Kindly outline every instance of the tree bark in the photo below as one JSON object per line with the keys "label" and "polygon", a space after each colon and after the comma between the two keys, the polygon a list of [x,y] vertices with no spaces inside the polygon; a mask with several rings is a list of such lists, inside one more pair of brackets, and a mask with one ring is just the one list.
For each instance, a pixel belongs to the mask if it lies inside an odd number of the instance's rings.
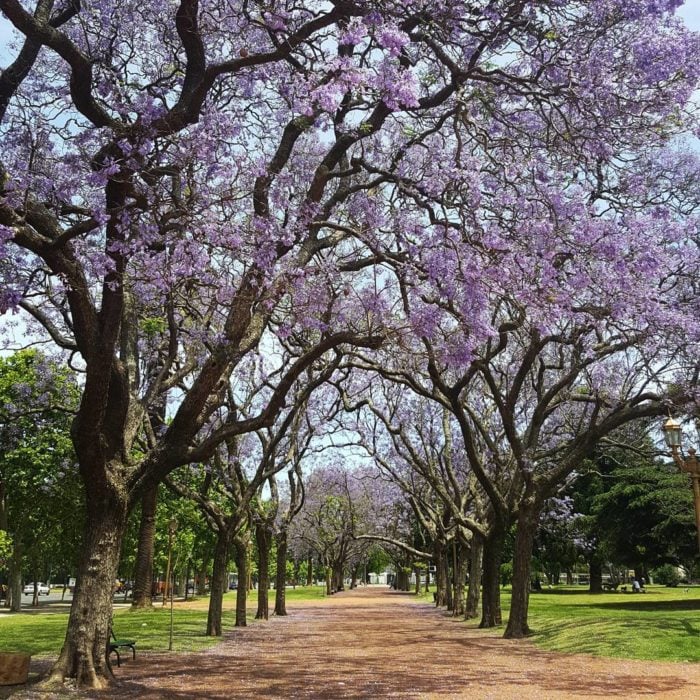
{"label": "tree bark", "polygon": [[434,551],[434,558],[436,566],[435,576],[436,592],[435,601],[436,607],[441,607],[446,605],[446,586],[447,582],[444,574],[445,570],[443,565],[444,551],[440,543],[436,543]]}
{"label": "tree bark", "polygon": [[196,576],[196,595],[206,595],[206,587],[207,576],[209,564],[209,560],[208,555],[205,557],[203,557],[201,566]]}
{"label": "tree bark", "polygon": [[358,561],[353,567],[351,571],[351,578],[350,589],[352,590],[357,587],[357,582],[358,578],[360,565]]}
{"label": "tree bark", "polygon": [[269,524],[265,522],[261,522],[256,525],[255,532],[258,554],[258,582],[257,611],[254,619],[263,619],[267,620],[269,617],[269,611],[268,594],[270,581],[269,572],[269,558],[272,540],[272,534]]}
{"label": "tree bark", "polygon": [[505,536],[505,528],[501,526],[495,526],[484,542],[482,566],[483,583],[482,588],[482,615],[479,628],[491,628],[502,624],[502,617],[500,599],[500,568],[503,551],[503,547]]}
{"label": "tree bark", "polygon": [[539,504],[533,496],[525,496],[519,508],[514,552],[513,567],[512,596],[509,617],[504,637],[517,639],[525,637],[531,633],[528,623],[528,617],[530,582],[530,576],[533,542],[539,522],[540,509]]}
{"label": "tree bark", "polygon": [[333,566],[332,579],[333,579],[332,586],[336,592],[342,591],[344,590],[343,571],[343,564],[337,564]]}
{"label": "tree bark", "polygon": [[313,586],[313,557],[309,555],[307,562],[307,575],[306,586]]}
{"label": "tree bark", "polygon": [[13,545],[8,576],[8,597],[7,606],[13,612],[21,612],[22,579],[21,570],[21,565],[23,553],[21,543],[17,537],[13,541]]}
{"label": "tree bark", "polygon": [[465,619],[472,619],[478,617],[478,609],[482,572],[482,564],[483,542],[481,537],[474,535],[471,542],[471,547],[469,569],[469,584],[465,608]]}
{"label": "tree bark", "polygon": [[589,592],[594,593],[602,593],[602,563],[595,553],[594,553],[589,560]]}
{"label": "tree bark", "polygon": [[211,636],[222,636],[222,618],[223,596],[228,586],[228,565],[230,557],[231,538],[227,528],[223,527],[217,534],[214,556],[213,567],[210,589],[210,594],[206,635]]}
{"label": "tree bark", "polygon": [[454,608],[453,589],[453,583],[450,576],[450,547],[446,548],[442,561],[443,572],[442,577],[445,582],[445,601],[446,609],[451,612]]}
{"label": "tree bark", "polygon": [[158,486],[151,486],[144,492],[141,503],[141,518],[139,532],[138,547],[135,566],[135,571],[132,606],[134,608],[143,608],[152,607],[153,569],[154,546],[156,514],[158,490]]}
{"label": "tree bark", "polygon": [[325,576],[326,590],[326,595],[329,596],[333,594],[332,581],[332,572],[331,567],[327,566],[326,565],[325,570],[326,578]]}
{"label": "tree bark", "polygon": [[286,605],[286,576],[287,554],[287,533],[286,529],[282,529],[277,532],[276,539],[277,550],[276,555],[276,568],[275,603],[274,614],[277,616],[287,616]]}
{"label": "tree bark", "polygon": [[467,566],[467,554],[466,547],[459,542],[456,546],[456,554],[453,578],[454,591],[453,616],[459,616],[463,615],[465,611],[464,598],[464,583],[466,578]]}
{"label": "tree bark", "polygon": [[78,685],[98,689],[106,687],[112,676],[106,653],[112,619],[113,598],[112,593],[118,565],[121,546],[127,522],[128,506],[126,494],[113,484],[100,493],[89,493],[86,501],[87,509],[82,551],[65,641],[59,657],[52,669],[46,684],[50,686],[63,683],[66,678],[75,678]]}
{"label": "tree bark", "polygon": [[236,565],[238,573],[237,592],[236,600],[235,623],[235,627],[243,627],[247,625],[246,618],[246,609],[248,586],[249,573],[248,560],[248,553],[249,543],[247,538],[238,538],[234,541]]}

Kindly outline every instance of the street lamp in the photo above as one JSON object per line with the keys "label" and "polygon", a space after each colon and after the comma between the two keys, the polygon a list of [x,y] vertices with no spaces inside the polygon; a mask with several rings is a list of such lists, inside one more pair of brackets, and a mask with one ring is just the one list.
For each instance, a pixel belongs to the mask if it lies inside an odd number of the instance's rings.
{"label": "street lamp", "polygon": [[698,548],[700,552],[700,462],[696,455],[696,450],[692,448],[687,448],[688,456],[684,457],[681,446],[682,438],[682,434],[681,425],[671,417],[663,424],[664,437],[667,445],[671,450],[673,458],[683,472],[688,473],[691,477],[693,489],[697,539],[698,537]]}

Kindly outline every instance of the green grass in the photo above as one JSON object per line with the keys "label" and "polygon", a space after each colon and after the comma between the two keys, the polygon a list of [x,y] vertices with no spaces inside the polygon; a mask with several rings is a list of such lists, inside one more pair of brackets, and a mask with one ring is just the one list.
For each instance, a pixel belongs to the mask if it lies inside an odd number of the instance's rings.
{"label": "green grass", "polygon": [[[561,587],[530,594],[529,624],[533,632],[532,641],[541,648],[564,653],[580,653],[610,657],[682,662],[700,662],[700,586],[669,588],[649,585],[645,594],[617,593],[590,594],[581,586]],[[507,620],[510,606],[510,588],[501,591],[501,599],[504,624]],[[421,592],[417,600],[432,603],[434,587],[427,593]],[[467,624],[473,627],[478,625],[478,620]]]}
{"label": "green grass", "polygon": [[[299,586],[295,589],[291,588],[286,588],[286,598],[287,604],[292,604],[296,601],[302,601],[317,600],[325,598],[325,586]],[[271,604],[274,605],[275,594],[275,590],[269,590],[269,599]],[[257,596],[257,591],[253,591],[251,597]]]}
{"label": "green grass", "polygon": [[[573,587],[566,587],[530,595],[530,620],[535,643],[545,649],[569,653],[586,653],[603,656],[655,660],[700,662],[700,587],[678,588],[648,586],[645,594],[617,593],[589,594]],[[509,603],[509,596],[504,595],[504,617]]]}
{"label": "green grass", "polygon": [[[46,610],[29,610],[23,613],[0,615],[0,651],[21,651],[37,656],[56,656],[60,651],[66,632],[68,613]],[[169,607],[157,604],[150,610],[117,609],[114,613],[114,627],[116,635],[121,639],[128,638],[137,640],[137,651],[158,651],[167,650],[169,637],[170,613]],[[206,599],[202,599],[205,604],[204,609],[181,609],[176,603],[173,616],[174,640],[174,651],[179,652],[199,651],[215,644],[220,640],[204,636],[207,618]],[[295,601],[319,599],[324,597],[324,587],[299,587],[295,589],[287,589],[287,604],[291,609]],[[224,632],[233,628],[235,600],[235,591],[224,595],[223,612]],[[248,621],[252,624],[256,606],[257,592],[252,590],[248,598]],[[274,605],[274,591],[270,591],[271,612]]]}
{"label": "green grass", "polygon": [[[30,614],[4,615],[0,618],[0,651],[22,651],[37,656],[56,656],[60,650],[66,632],[68,613],[53,613],[41,614]],[[157,606],[150,610],[117,610],[114,614],[114,627],[116,635],[121,639],[128,638],[137,640],[137,650],[167,650],[170,620],[169,609]],[[218,640],[204,636],[207,612],[196,610],[180,610],[176,608],[173,615],[174,647],[175,651],[195,651],[214,645]]]}
{"label": "green grass", "polygon": [[[593,595],[574,587],[560,587],[555,590],[532,594],[530,598],[530,624],[534,632],[533,640],[541,648],[567,653],[580,653],[625,658],[700,662],[700,587],[668,589],[649,585],[647,594],[611,593]],[[38,656],[56,656],[61,648],[67,624],[67,613],[29,611],[25,613],[0,615],[0,651],[23,651]],[[115,610],[114,625],[118,637],[137,639],[137,650],[167,650],[170,608],[157,605],[151,610]],[[218,640],[204,636],[207,610],[181,609],[176,605],[174,611],[174,651],[196,651],[214,645]],[[286,590],[288,607],[292,610],[295,601],[319,600],[325,596],[323,587],[299,588]],[[224,631],[232,629],[235,592],[229,592],[224,597]],[[507,589],[502,592],[503,618],[507,619],[511,593]],[[253,616],[256,604],[256,591],[249,596],[249,621]],[[432,591],[420,598],[421,602],[432,602]],[[274,603],[274,591],[270,591],[270,604]]]}

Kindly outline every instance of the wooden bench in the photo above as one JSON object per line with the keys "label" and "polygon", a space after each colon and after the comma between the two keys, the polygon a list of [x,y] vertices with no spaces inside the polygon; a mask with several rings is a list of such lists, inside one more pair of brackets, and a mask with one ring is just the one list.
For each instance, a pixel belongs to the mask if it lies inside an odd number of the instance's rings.
{"label": "wooden bench", "polygon": [[131,648],[133,658],[135,661],[135,649],[136,641],[127,639],[118,639],[115,635],[113,630],[111,630],[112,641],[109,642],[108,650],[108,654],[116,653],[118,668],[121,664],[120,651],[118,650],[125,648]]}

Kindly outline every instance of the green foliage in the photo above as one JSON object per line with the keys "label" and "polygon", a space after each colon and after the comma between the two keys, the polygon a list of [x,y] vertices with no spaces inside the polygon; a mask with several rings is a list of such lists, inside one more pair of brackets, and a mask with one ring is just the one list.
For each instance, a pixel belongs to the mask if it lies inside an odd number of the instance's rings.
{"label": "green foliage", "polygon": [[614,438],[621,444],[635,445],[634,451],[616,447],[607,447],[587,462],[571,492],[574,500],[574,510],[582,515],[577,521],[578,539],[587,543],[586,558],[604,563],[622,564],[629,568],[649,568],[667,563],[689,565],[698,554],[694,533],[692,496],[687,477],[679,472],[674,465],[664,464],[650,456],[654,454],[654,447],[646,434],[646,425],[636,423]]}
{"label": "green foliage", "polygon": [[6,563],[10,556],[12,551],[12,539],[8,532],[0,529],[0,569],[5,567]]}
{"label": "green foliage", "polygon": [[593,510],[601,534],[611,553],[612,558],[634,568],[640,565],[653,566],[669,563],[682,563],[695,555],[696,543],[693,530],[693,509],[692,496],[686,476],[667,466],[655,463],[642,463],[634,466],[625,465],[611,471],[611,487],[596,499]]}
{"label": "green foliage", "polygon": [[500,565],[500,580],[501,586],[506,586],[510,584],[512,580],[513,574],[513,567],[512,562],[507,562]]}
{"label": "green foliage", "polygon": [[0,443],[3,449],[0,458],[0,477],[6,496],[7,529],[18,552],[24,553],[24,562],[30,576],[40,576],[44,581],[57,571],[67,573],[76,558],[79,535],[82,524],[82,493],[70,435],[73,413],[78,404],[79,390],[72,378],[65,370],[35,351],[22,351],[0,360]]}
{"label": "green foliage", "polygon": [[652,571],[653,579],[655,583],[671,587],[677,586],[681,582],[681,578],[676,567],[670,564],[666,564]]}
{"label": "green foliage", "polygon": [[386,570],[387,566],[393,562],[391,558],[383,548],[377,545],[373,545],[369,550],[368,555],[367,572],[379,574]]}

